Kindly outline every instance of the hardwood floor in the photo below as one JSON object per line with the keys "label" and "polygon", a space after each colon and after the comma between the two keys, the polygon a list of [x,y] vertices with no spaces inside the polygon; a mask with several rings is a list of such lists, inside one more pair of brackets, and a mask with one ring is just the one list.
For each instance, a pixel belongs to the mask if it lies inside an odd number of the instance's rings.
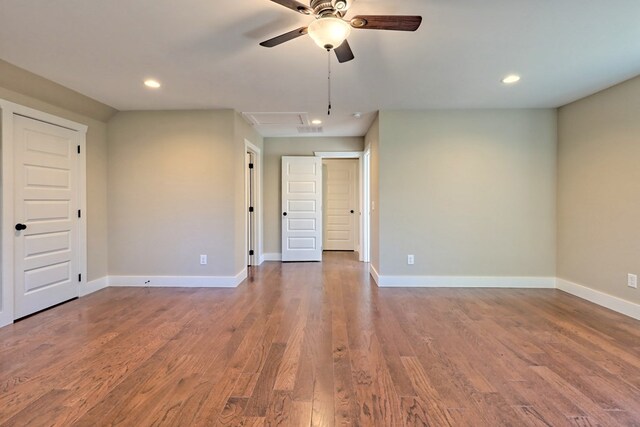
{"label": "hardwood floor", "polygon": [[110,288],[0,329],[0,426],[89,426],[115,425],[324,426],[343,425],[430,426],[640,426],[640,323],[556,290],[440,289],[378,289],[370,280],[364,266],[350,254],[328,253],[323,263],[267,264],[253,270],[251,278],[236,289],[170,289]]}

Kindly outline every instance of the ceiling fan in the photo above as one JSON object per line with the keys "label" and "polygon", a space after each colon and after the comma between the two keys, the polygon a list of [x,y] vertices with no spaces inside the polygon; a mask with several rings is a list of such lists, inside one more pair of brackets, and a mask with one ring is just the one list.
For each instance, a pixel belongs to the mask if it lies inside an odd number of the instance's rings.
{"label": "ceiling fan", "polygon": [[422,16],[386,15],[358,15],[348,21],[343,19],[353,1],[341,0],[310,0],[310,7],[295,0],[270,0],[294,11],[307,15],[313,15],[317,18],[308,26],[296,29],[260,43],[261,46],[270,48],[299,37],[308,34],[318,46],[329,51],[334,49],[339,62],[344,63],[355,58],[347,40],[352,28],[359,29],[408,31],[415,31],[421,26]]}

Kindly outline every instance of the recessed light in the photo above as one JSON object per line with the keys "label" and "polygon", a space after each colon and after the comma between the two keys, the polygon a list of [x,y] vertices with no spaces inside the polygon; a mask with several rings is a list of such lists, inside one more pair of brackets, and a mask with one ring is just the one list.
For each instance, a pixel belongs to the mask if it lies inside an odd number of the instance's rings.
{"label": "recessed light", "polygon": [[148,79],[144,81],[145,86],[146,86],[150,88],[156,89],[161,87],[161,83],[156,80],[152,79]]}
{"label": "recessed light", "polygon": [[502,83],[507,84],[512,84],[517,82],[520,81],[521,77],[517,75],[509,75],[502,79]]}
{"label": "recessed light", "polygon": [[314,121],[313,119],[311,123],[314,125],[321,125],[323,123],[322,120],[316,119]]}
{"label": "recessed light", "polygon": [[355,112],[353,115],[354,118],[359,119],[362,117],[362,113],[358,112]]}

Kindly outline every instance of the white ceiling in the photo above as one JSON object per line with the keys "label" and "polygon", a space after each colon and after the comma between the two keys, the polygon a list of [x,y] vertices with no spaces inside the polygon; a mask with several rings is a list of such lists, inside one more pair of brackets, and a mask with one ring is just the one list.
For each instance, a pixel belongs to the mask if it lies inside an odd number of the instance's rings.
{"label": "white ceiling", "polygon": [[[333,60],[333,114],[327,118],[327,56],[309,37],[303,37],[271,49],[260,47],[259,42],[308,23],[312,18],[300,15],[267,0],[0,0],[0,58],[122,110],[151,109],[232,108],[242,112],[307,112],[310,119],[323,118],[324,136],[363,136],[376,110],[391,109],[557,107],[640,74],[640,0],[356,0],[349,14],[417,14],[425,17],[421,28],[415,33],[363,30],[354,30],[349,40],[357,59],[342,65]],[[297,125],[259,128],[264,136],[298,135]],[[162,89],[152,92],[141,85],[146,77],[155,77],[163,83]],[[510,72],[523,75],[520,84],[507,87],[499,81]],[[355,111],[365,113],[360,121],[351,116]]]}

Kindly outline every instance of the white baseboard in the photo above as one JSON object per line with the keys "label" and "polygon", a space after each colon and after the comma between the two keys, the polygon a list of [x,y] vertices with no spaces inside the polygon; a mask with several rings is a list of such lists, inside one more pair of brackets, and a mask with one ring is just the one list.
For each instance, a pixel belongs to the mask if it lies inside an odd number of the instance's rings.
{"label": "white baseboard", "polygon": [[281,261],[282,258],[281,253],[265,253],[263,256],[264,261]]}
{"label": "white baseboard", "polygon": [[109,279],[108,275],[103,277],[89,282],[85,285],[80,287],[79,297],[83,297],[108,287],[109,285]]}
{"label": "white baseboard", "polygon": [[516,277],[500,276],[496,277],[484,276],[391,276],[379,275],[372,266],[371,273],[379,287],[396,287],[453,288],[520,288],[543,289],[552,289],[556,287],[556,281],[555,277]]}
{"label": "white baseboard", "polygon": [[596,304],[633,318],[640,320],[640,305],[605,293],[582,285],[558,278],[557,281],[557,288],[563,291]]}
{"label": "white baseboard", "polygon": [[173,287],[196,288],[233,288],[239,286],[247,276],[247,268],[244,268],[241,272],[234,276],[109,276],[109,286],[114,287]]}
{"label": "white baseboard", "polygon": [[2,311],[1,313],[0,311],[0,328],[8,325],[12,324],[14,319],[12,315],[6,311]]}
{"label": "white baseboard", "polygon": [[370,270],[370,274],[374,280],[377,285],[380,286],[379,281],[379,275],[377,271],[373,265],[371,263],[369,266]]}

